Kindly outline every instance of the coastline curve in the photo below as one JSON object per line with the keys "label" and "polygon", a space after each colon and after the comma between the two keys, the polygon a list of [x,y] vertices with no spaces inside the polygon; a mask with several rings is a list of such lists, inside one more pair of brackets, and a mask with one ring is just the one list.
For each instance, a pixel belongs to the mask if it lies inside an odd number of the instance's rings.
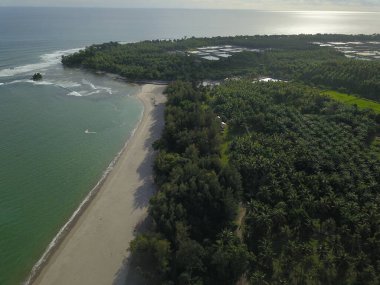
{"label": "coastline curve", "polygon": [[[65,224],[61,228],[47,247],[42,255],[33,267],[28,277],[22,284],[27,285],[34,284],[46,267],[53,256],[59,249],[62,244],[76,225],[80,219],[101,191],[104,185],[117,164],[125,152],[127,152],[129,146],[136,133],[141,127],[144,119],[147,115],[148,109],[147,102],[143,100],[141,96],[144,92],[144,88],[148,86],[158,87],[158,85],[148,84],[140,85],[141,90],[134,95],[142,102],[143,106],[139,121],[121,150],[117,154],[103,173],[101,178],[97,183],[90,191],[76,209]],[[160,91],[164,85],[160,85]]]}

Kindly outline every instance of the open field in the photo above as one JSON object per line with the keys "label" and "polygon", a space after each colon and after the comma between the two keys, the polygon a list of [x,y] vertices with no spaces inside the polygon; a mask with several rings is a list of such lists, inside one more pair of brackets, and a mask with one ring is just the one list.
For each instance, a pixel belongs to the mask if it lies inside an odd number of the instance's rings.
{"label": "open field", "polygon": [[359,109],[371,109],[376,113],[380,114],[380,103],[366,99],[343,93],[342,93],[335,91],[325,91],[321,93],[325,95],[326,95],[335,100],[341,102],[345,104],[353,105],[357,105]]}

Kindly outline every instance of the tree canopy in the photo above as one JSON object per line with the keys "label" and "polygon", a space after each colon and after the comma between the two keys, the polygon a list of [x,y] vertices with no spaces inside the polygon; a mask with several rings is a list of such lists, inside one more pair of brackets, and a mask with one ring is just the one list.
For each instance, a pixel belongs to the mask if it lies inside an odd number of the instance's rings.
{"label": "tree canopy", "polygon": [[[119,44],[115,42],[91,46],[77,53],[63,57],[62,61],[65,66],[72,67],[83,67],[100,71],[116,73],[130,80],[163,80],[167,81],[182,80],[193,82],[197,82],[207,79],[219,80],[238,76],[243,77],[269,76],[284,80],[289,80],[301,82],[319,87],[359,94],[364,97],[379,101],[380,83],[380,61],[362,61],[345,57],[344,54],[330,47],[319,46],[312,43],[318,41],[380,41],[380,35],[357,35],[353,36],[343,35],[306,35],[288,36],[283,35],[279,36],[248,36],[201,38],[192,38],[176,40],[159,40],[125,44]],[[233,53],[227,58],[221,58],[217,61],[210,61],[188,52],[196,48],[221,46],[226,45],[259,50],[260,52],[249,50],[238,53]]]}
{"label": "tree canopy", "polygon": [[[374,146],[379,130],[379,116],[374,113],[339,104],[310,87],[295,83],[262,83],[239,80],[231,80],[213,89],[192,86],[190,83],[178,82],[169,85],[165,128],[162,138],[155,144],[159,151],[154,168],[159,191],[151,200],[149,212],[155,223],[154,232],[170,245],[169,265],[162,284],[235,284],[242,277],[252,284],[333,284],[379,284],[380,228],[379,190],[380,176],[379,151]],[[228,163],[222,163],[223,145],[227,143]],[[243,208],[247,211],[240,225],[237,218],[238,210]],[[228,130],[221,129],[221,120],[227,122]],[[238,235],[237,227],[242,229],[242,237]]]}
{"label": "tree canopy", "polygon": [[[130,244],[135,263],[147,279],[154,284],[284,284],[380,284],[380,116],[372,111],[334,101],[321,91],[325,89],[354,93],[358,96],[380,101],[380,61],[365,61],[350,59],[334,48],[315,45],[314,41],[380,41],[380,35],[299,35],[295,36],[248,36],[182,39],[178,40],[151,41],[129,44],[110,43],[92,46],[62,59],[63,65],[116,73],[131,80],[168,80],[165,126],[161,139],[153,144],[158,152],[154,165],[154,176],[158,191],[150,200],[149,215],[153,221],[152,231],[139,236]],[[248,49],[217,61],[209,61],[189,52],[195,48],[229,45]],[[204,87],[200,82],[206,79],[220,79],[220,86]],[[284,82],[259,82],[259,76],[269,76]]]}

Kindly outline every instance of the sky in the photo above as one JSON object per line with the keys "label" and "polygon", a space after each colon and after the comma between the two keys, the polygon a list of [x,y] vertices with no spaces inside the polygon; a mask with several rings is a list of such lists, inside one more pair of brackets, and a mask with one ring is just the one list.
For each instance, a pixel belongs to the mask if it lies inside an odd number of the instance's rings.
{"label": "sky", "polygon": [[246,9],[269,10],[321,10],[344,11],[380,11],[380,0],[0,0],[0,6],[39,6],[82,7],[115,7],[138,8],[176,8],[225,9]]}

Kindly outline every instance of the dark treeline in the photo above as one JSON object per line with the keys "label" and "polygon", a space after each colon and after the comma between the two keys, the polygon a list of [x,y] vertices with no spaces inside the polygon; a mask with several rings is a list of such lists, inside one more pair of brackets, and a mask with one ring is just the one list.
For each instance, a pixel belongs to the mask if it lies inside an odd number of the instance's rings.
{"label": "dark treeline", "polygon": [[289,81],[296,81],[324,89],[332,89],[344,92],[358,94],[362,97],[378,101],[380,101],[380,61],[365,61],[345,58],[344,55],[330,48],[308,50],[270,51],[260,54],[255,54],[248,52],[242,53],[228,59],[214,63],[215,72],[228,77],[237,76],[243,76],[247,74],[259,76],[263,75]]}
{"label": "dark treeline", "polygon": [[160,191],[150,201],[149,213],[154,222],[155,228],[153,233],[138,236],[131,244],[135,262],[142,270],[144,276],[154,284],[234,284],[247,269],[250,261],[250,255],[245,244],[234,234],[234,222],[242,189],[239,172],[227,165],[222,165],[220,155],[222,138],[219,119],[205,103],[206,98],[204,93],[194,89],[190,83],[177,82],[169,86],[167,93],[168,99],[165,116],[166,124],[162,138],[155,145],[160,150],[154,165],[155,179]]}
{"label": "dark treeline", "polygon": [[374,114],[336,103],[305,86],[288,83],[255,83],[239,81],[232,81],[213,90],[213,109],[228,123],[231,141],[229,145],[230,163],[239,170],[242,180],[246,210],[244,239],[253,257],[248,274],[251,284],[380,284],[380,198],[379,194],[380,172],[379,153],[374,152],[372,145],[379,132],[379,117]]}
{"label": "dark treeline", "polygon": [[[264,76],[278,77],[279,79],[299,81],[320,87],[333,89],[358,94],[366,98],[380,100],[378,96],[380,89],[380,61],[369,62],[346,58],[343,54],[329,47],[320,47],[311,43],[315,41],[371,41],[380,40],[380,35],[367,36],[363,35],[300,35],[296,36],[249,36],[202,38],[192,38],[176,40],[158,40],[127,44],[110,43],[91,46],[75,54],[63,57],[62,61],[65,66],[74,67],[81,67],[115,73],[132,80],[162,80],[171,81],[175,80],[198,81],[206,79],[223,79],[227,77]],[[265,52],[245,52],[235,54],[231,57],[222,59],[218,61],[208,61],[184,52],[199,47],[227,44],[235,46],[261,49]]]}
{"label": "dark treeline", "polygon": [[[149,213],[154,225],[152,232],[137,237],[131,245],[136,264],[150,281],[155,284],[235,284],[239,281],[249,284],[378,284],[380,280],[380,199],[379,195],[380,169],[379,154],[374,145],[379,129],[380,117],[369,111],[362,111],[354,107],[342,105],[323,96],[308,86],[292,83],[253,83],[249,81],[231,80],[214,89],[194,88],[191,83],[177,82],[169,85],[165,128],[162,138],[155,145],[159,150],[154,169],[159,192],[151,199]],[[226,142],[228,160],[222,160],[223,146]],[[220,120],[226,121],[229,127],[222,132]],[[243,213],[244,217],[237,217],[238,212]]]}

